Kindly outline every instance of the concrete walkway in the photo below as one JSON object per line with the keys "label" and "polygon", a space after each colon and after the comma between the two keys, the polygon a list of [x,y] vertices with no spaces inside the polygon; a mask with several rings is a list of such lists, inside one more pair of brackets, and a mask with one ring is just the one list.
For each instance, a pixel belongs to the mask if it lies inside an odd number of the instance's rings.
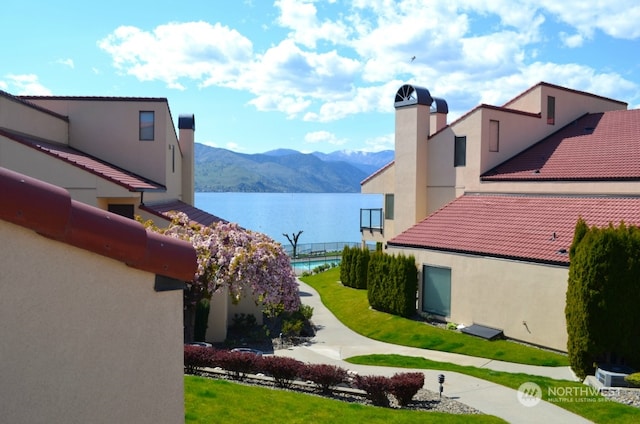
{"label": "concrete walkway", "polygon": [[390,376],[397,372],[421,371],[425,374],[425,388],[437,392],[439,391],[438,374],[445,374],[444,395],[488,414],[497,416],[511,423],[587,423],[588,421],[553,404],[543,401],[534,406],[524,406],[518,399],[516,390],[467,375],[448,371],[399,369],[386,367],[364,366],[347,363],[343,359],[357,355],[381,353],[421,357],[436,361],[452,363],[509,372],[544,376],[558,379],[575,380],[575,376],[568,367],[546,367],[516,364],[457,354],[407,347],[376,341],[357,334],[345,326],[323,305],[317,292],[310,286],[300,280],[300,294],[303,303],[313,307],[313,321],[317,328],[316,335],[309,344],[275,351],[275,355],[292,357],[307,363],[323,363],[337,365],[343,368],[355,371],[362,375],[383,375]]}

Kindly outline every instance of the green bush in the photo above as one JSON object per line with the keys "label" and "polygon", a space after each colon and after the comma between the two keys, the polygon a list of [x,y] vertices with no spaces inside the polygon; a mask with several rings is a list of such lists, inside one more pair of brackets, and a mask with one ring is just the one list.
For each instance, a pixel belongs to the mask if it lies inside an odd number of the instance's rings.
{"label": "green bush", "polygon": [[367,292],[369,303],[374,309],[406,317],[414,316],[416,309],[417,283],[417,269],[414,256],[401,255],[397,256],[376,252],[369,257]]}
{"label": "green bush", "polygon": [[640,372],[636,373],[634,373],[626,376],[625,379],[626,382],[635,387],[640,387]]}
{"label": "green bush", "polygon": [[627,226],[622,222],[617,228],[610,224],[607,228],[588,227],[585,221],[581,219],[576,224],[573,241],[570,251],[570,262],[565,311],[568,337],[567,348],[569,361],[574,372],[581,379],[594,372],[594,363],[621,363],[620,359],[624,357],[624,364],[636,368],[640,365],[640,311],[637,307],[640,302],[640,281],[637,277],[640,273],[640,232],[637,227]]}

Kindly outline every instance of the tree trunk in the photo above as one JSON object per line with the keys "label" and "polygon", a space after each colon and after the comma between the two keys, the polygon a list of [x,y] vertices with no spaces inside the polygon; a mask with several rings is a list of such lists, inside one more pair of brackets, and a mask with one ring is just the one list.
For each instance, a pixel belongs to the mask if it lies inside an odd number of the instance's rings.
{"label": "tree trunk", "polygon": [[184,308],[183,318],[184,328],[184,343],[192,343],[194,340],[195,316],[196,314],[196,306],[191,304],[187,303]]}

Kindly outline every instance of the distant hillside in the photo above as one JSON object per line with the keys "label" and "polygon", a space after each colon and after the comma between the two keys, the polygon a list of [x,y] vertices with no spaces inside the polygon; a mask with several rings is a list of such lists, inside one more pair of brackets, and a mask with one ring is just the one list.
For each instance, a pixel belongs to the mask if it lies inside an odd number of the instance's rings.
{"label": "distant hillside", "polygon": [[280,149],[260,154],[243,154],[224,149],[211,147],[196,142],[195,147],[195,191],[202,192],[359,192],[362,180],[393,159],[393,151],[374,153],[356,152],[352,153],[344,152],[304,154],[294,150]]}

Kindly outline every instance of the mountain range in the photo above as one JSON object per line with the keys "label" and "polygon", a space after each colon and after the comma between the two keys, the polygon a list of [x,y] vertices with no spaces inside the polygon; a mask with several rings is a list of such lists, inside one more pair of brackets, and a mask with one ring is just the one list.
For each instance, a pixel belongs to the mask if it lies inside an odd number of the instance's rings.
{"label": "mountain range", "polygon": [[323,192],[327,193],[348,192],[359,192],[361,181],[394,159],[394,150],[388,150],[377,152],[347,151],[337,151],[330,153],[304,153],[289,149],[278,149],[259,154],[245,154],[197,143],[194,150],[195,158],[195,191],[200,192]]}

